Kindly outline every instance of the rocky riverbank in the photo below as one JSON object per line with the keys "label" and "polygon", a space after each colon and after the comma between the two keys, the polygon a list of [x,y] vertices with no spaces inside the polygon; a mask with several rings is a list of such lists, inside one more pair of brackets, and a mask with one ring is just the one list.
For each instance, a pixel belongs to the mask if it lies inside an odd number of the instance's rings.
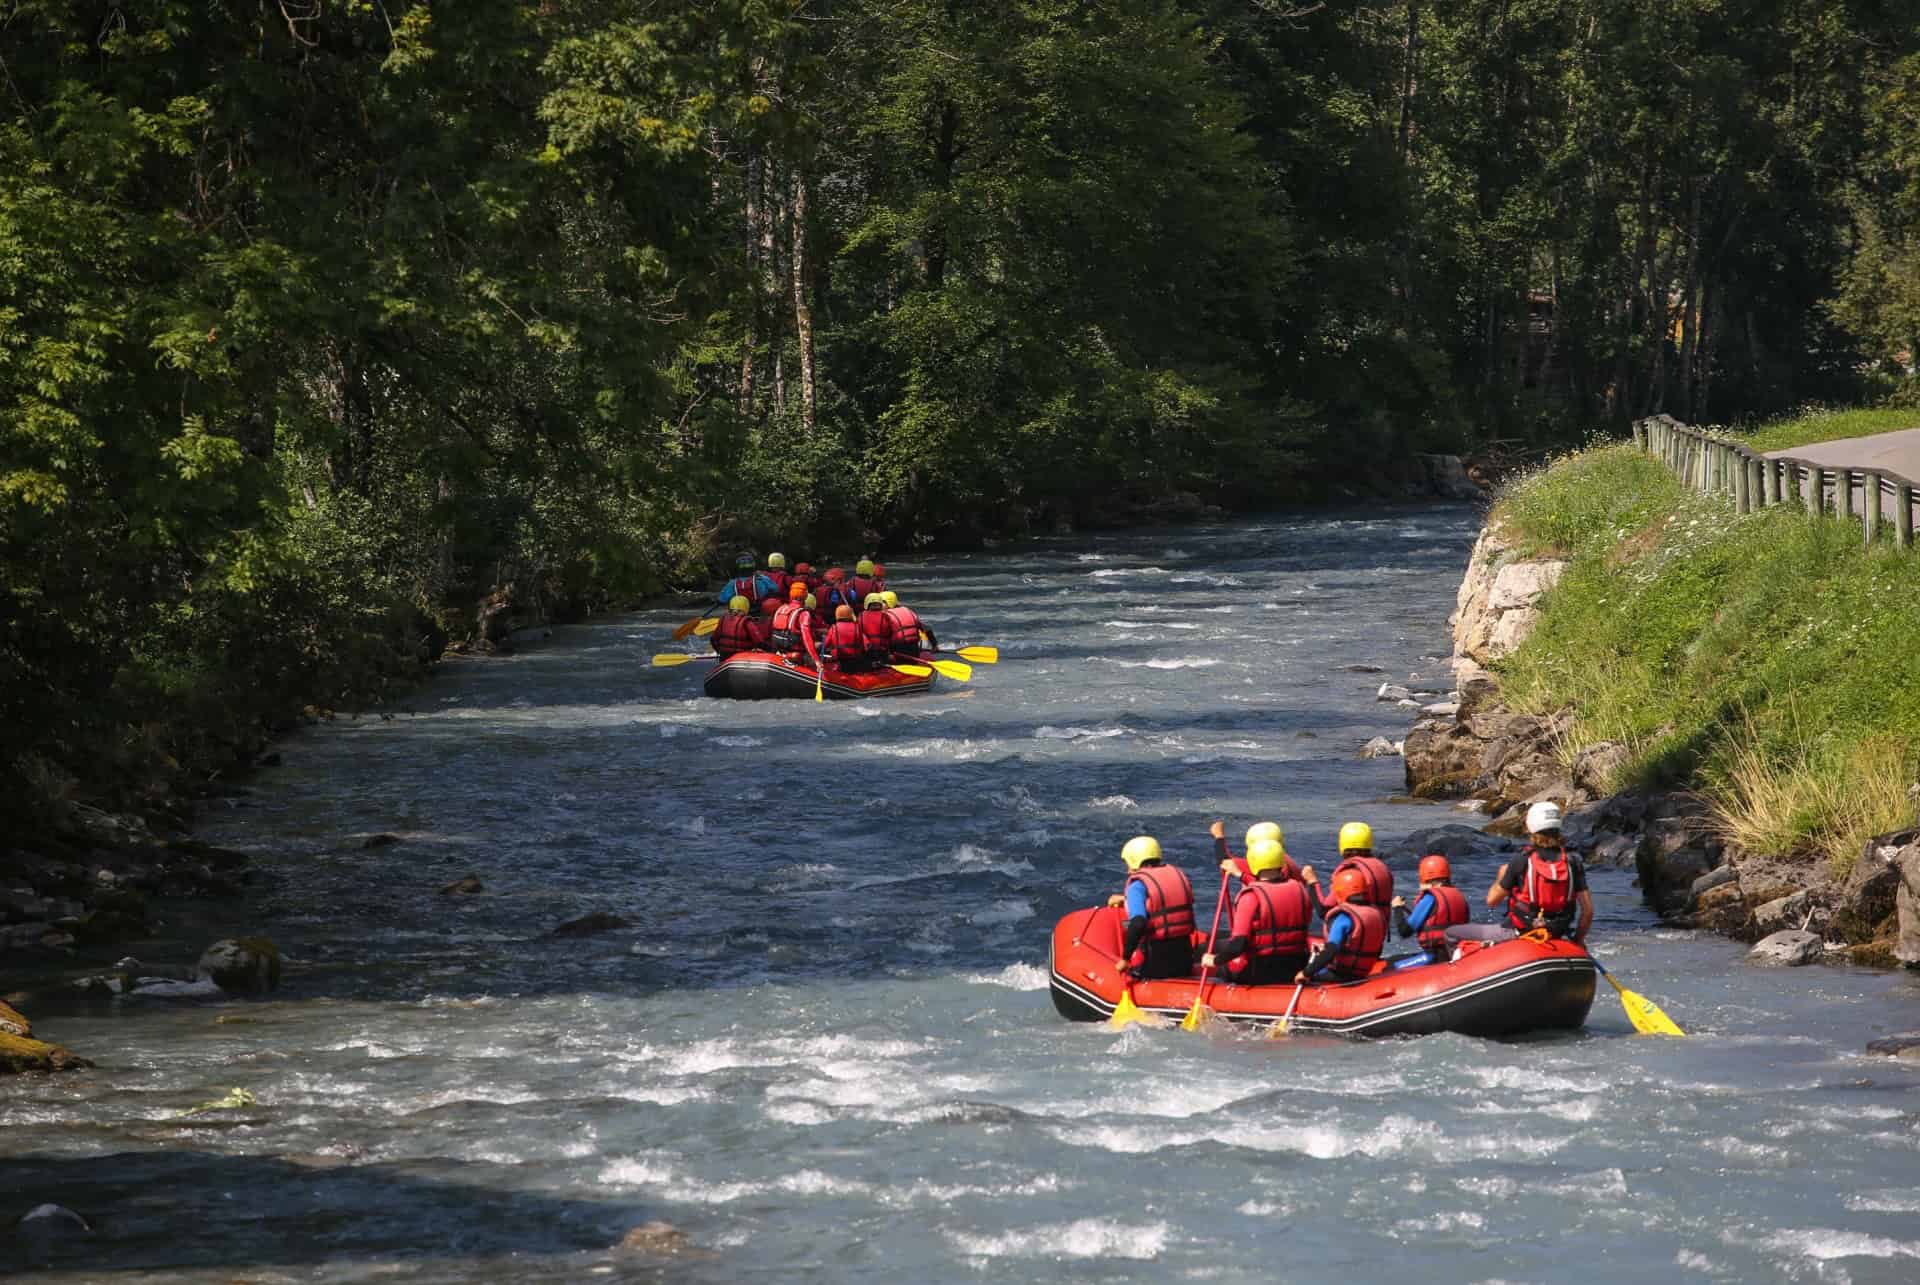
{"label": "rocky riverbank", "polygon": [[1570,745],[1571,716],[1566,710],[1545,716],[1514,711],[1503,704],[1497,677],[1487,668],[1522,645],[1539,617],[1539,599],[1557,582],[1567,563],[1555,557],[1524,557],[1496,518],[1481,531],[1460,589],[1452,625],[1458,702],[1425,706],[1404,742],[1408,791],[1417,797],[1469,799],[1492,818],[1487,830],[1498,836],[1519,837],[1526,806],[1547,798],[1566,808],[1566,841],[1592,864],[1635,869],[1646,899],[1667,921],[1762,944],[1755,957],[1768,963],[1847,962],[1873,966],[1920,965],[1920,828],[1878,836],[1869,842],[1849,873],[1837,879],[1820,860],[1749,852],[1726,838],[1706,799],[1688,790],[1608,790],[1628,754],[1618,742]]}

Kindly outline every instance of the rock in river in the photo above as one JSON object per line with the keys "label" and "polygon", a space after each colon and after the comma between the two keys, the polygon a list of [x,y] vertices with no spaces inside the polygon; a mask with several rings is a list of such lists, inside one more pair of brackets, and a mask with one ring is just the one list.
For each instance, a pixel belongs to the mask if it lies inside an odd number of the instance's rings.
{"label": "rock in river", "polygon": [[197,971],[229,993],[242,994],[258,993],[277,989],[281,976],[281,956],[275,944],[261,935],[219,940],[208,947],[198,962]]}
{"label": "rock in river", "polygon": [[1756,963],[1789,966],[1805,965],[1816,959],[1824,952],[1824,942],[1818,934],[1796,930],[1785,930],[1772,934],[1758,942],[1749,953],[1749,960]]}
{"label": "rock in river", "polygon": [[553,930],[553,936],[577,936],[632,927],[631,921],[610,912],[597,911],[560,925]]}

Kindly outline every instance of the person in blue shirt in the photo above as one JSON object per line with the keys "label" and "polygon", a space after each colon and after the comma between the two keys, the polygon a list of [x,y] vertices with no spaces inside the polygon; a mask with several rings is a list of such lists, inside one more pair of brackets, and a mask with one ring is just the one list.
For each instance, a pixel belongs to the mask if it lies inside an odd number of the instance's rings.
{"label": "person in blue shirt", "polygon": [[1423,858],[1417,866],[1421,892],[1409,913],[1404,897],[1395,897],[1391,903],[1395,929],[1399,937],[1415,936],[1423,952],[1398,963],[1397,968],[1416,967],[1431,962],[1446,962],[1452,957],[1452,944],[1446,939],[1445,930],[1450,926],[1471,922],[1471,910],[1463,894],[1452,885],[1450,864],[1444,855],[1434,854]]}
{"label": "person in blue shirt", "polygon": [[1368,977],[1379,959],[1386,937],[1386,917],[1381,909],[1363,900],[1370,893],[1367,875],[1355,867],[1338,870],[1331,880],[1331,903],[1325,919],[1325,942],[1293,980],[1300,985],[1316,979],[1325,971],[1334,980],[1345,981]]}
{"label": "person in blue shirt", "polygon": [[1109,897],[1109,906],[1125,906],[1125,924],[1122,952],[1122,970],[1143,979],[1189,976],[1192,968],[1192,937],[1196,922],[1191,884],[1183,872],[1165,864],[1160,844],[1152,836],[1137,836],[1124,845],[1121,856],[1130,871],[1124,893]]}
{"label": "person in blue shirt", "polygon": [[735,577],[726,582],[719,591],[717,601],[723,606],[729,606],[734,597],[745,597],[750,604],[763,602],[766,598],[778,596],[779,591],[775,580],[765,573],[756,570],[757,560],[752,552],[742,552],[735,560]]}

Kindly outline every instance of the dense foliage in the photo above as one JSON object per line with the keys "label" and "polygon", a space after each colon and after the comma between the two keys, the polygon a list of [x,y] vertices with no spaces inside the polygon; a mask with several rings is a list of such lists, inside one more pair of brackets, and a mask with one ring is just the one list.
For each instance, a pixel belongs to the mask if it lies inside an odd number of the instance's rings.
{"label": "dense foliage", "polygon": [[1662,410],[1734,419],[1852,390],[1863,366],[1911,349],[1920,321],[1913,112],[1920,20],[1898,0],[1466,0],[1290,5],[1279,0],[551,0],[432,6],[412,0],[0,1],[0,715],[9,760],[46,794],[77,778],[149,787],[173,772],[203,774],[288,708],[372,697],[500,594],[575,608],[698,578],[720,542],[777,540],[799,549],[976,538],[1073,522],[1119,521],[1170,495],[1243,506],[1324,494],[1327,478],[1391,465],[1410,449],[1473,449]]}

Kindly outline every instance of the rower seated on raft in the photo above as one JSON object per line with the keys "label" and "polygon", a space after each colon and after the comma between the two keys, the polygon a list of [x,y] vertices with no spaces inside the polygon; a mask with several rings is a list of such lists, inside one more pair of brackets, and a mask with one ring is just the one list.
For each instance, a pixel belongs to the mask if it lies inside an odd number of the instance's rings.
{"label": "rower seated on raft", "polygon": [[1422,953],[1399,961],[1395,966],[1400,969],[1420,966],[1430,962],[1445,963],[1452,957],[1452,945],[1446,937],[1447,927],[1471,922],[1471,911],[1463,893],[1452,885],[1450,863],[1444,855],[1434,854],[1422,858],[1417,869],[1421,891],[1410,912],[1403,897],[1395,896],[1391,903],[1394,927],[1398,937],[1416,936]]}

